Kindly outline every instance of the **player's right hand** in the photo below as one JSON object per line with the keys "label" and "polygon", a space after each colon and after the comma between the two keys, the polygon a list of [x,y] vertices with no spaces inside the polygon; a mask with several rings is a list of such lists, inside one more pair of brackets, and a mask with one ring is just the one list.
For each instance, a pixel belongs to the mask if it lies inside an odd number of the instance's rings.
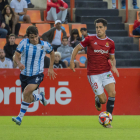
{"label": "player's right hand", "polygon": [[19,63],[18,66],[21,71],[25,69],[25,66],[21,63]]}
{"label": "player's right hand", "polygon": [[74,61],[70,61],[70,69],[74,70],[72,71],[75,72],[74,66],[75,67]]}

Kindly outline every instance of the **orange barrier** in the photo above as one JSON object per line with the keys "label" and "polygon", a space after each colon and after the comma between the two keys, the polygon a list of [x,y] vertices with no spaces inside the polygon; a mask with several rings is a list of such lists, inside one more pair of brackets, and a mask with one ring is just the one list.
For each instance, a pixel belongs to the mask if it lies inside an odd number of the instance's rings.
{"label": "orange barrier", "polygon": [[70,0],[70,13],[71,17],[70,15],[71,19],[71,23],[73,20],[73,8],[75,8],[75,0]]}
{"label": "orange barrier", "polygon": [[31,23],[43,23],[45,22],[41,20],[41,17],[40,10],[27,10],[27,15],[29,15],[31,20]]}
{"label": "orange barrier", "polygon": [[134,25],[133,24],[129,24],[129,37],[140,37],[140,36],[136,35],[132,35],[134,34],[132,33],[133,31],[133,27]]}
{"label": "orange barrier", "polygon": [[[42,91],[47,93],[45,95],[48,103],[46,108],[40,102],[36,102],[30,105],[26,115],[99,115],[100,112],[95,109],[95,103],[94,94],[87,79],[87,69],[78,69],[74,72],[69,69],[54,69],[57,75],[55,80],[49,79],[48,74],[48,69],[45,69],[43,82],[41,84],[39,90],[34,91],[34,93],[38,93]],[[117,77],[114,73],[114,75],[116,82],[115,88],[116,92],[115,105],[113,115],[140,115],[140,85],[139,87],[140,81],[140,68],[126,68],[122,69],[118,69],[121,77]],[[20,109],[21,104],[21,100],[22,94],[20,85],[21,85],[19,78],[20,70],[18,69],[0,69],[0,77],[1,81],[0,88],[0,105],[1,107],[0,116],[14,116],[18,114]],[[106,103],[102,107],[102,111],[106,111]]]}
{"label": "orange barrier", "polygon": [[87,59],[87,54],[78,54],[76,55],[76,59],[79,63],[79,65],[81,68],[85,68],[85,63]]}
{"label": "orange barrier", "polygon": [[0,49],[3,49],[6,43],[6,38],[0,38]]}
{"label": "orange barrier", "polygon": [[77,29],[79,33],[80,36],[82,36],[81,31],[80,33],[80,29],[84,27],[85,28],[87,28],[87,25],[85,24],[72,24],[72,29]]}
{"label": "orange barrier", "polygon": [[118,10],[118,0],[116,0],[116,7]]}
{"label": "orange barrier", "polygon": [[46,18],[46,10],[44,10],[44,22],[49,23],[54,23],[54,21],[48,21]]}
{"label": "orange barrier", "polygon": [[36,28],[37,27],[39,32],[39,36],[43,36],[41,35],[46,32],[51,29],[51,28],[50,24],[36,24]]}
{"label": "orange barrier", "polygon": [[20,31],[19,32],[19,36],[24,36],[26,33],[26,29],[33,24],[21,24]]}

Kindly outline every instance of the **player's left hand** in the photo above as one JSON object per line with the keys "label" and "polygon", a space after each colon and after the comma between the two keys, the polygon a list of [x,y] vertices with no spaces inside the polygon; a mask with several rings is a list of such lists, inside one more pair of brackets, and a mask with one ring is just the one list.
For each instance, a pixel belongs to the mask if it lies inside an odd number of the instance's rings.
{"label": "player's left hand", "polygon": [[114,66],[113,65],[111,69],[115,74],[116,72],[117,77],[119,77],[119,73],[116,67]]}
{"label": "player's left hand", "polygon": [[50,77],[50,81],[52,76],[53,81],[55,79],[57,74],[55,73],[53,69],[49,68],[48,71],[48,76]]}

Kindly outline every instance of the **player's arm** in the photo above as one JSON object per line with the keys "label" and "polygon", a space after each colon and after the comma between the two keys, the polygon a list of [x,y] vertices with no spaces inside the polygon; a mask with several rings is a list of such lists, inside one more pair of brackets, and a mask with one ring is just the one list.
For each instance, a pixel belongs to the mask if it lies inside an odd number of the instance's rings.
{"label": "player's arm", "polygon": [[119,73],[116,67],[116,62],[115,55],[110,55],[110,59],[112,67],[111,69],[115,74],[116,72],[117,77],[119,77]]}
{"label": "player's arm", "polygon": [[51,76],[54,81],[54,77],[55,79],[57,74],[53,71],[54,57],[54,52],[53,50],[50,54],[50,65],[48,71],[48,75],[50,78],[51,80]]}
{"label": "player's arm", "polygon": [[75,72],[74,66],[75,68],[74,60],[79,51],[86,47],[87,46],[89,46],[90,41],[89,40],[89,36],[87,36],[87,37],[83,39],[80,43],[80,44],[77,45],[74,49],[71,56],[70,66],[70,70],[71,69]]}
{"label": "player's arm", "polygon": [[83,48],[79,43],[74,49],[71,56],[70,66],[70,70],[71,69],[75,72],[74,66],[75,68],[74,60],[79,51],[83,49]]}

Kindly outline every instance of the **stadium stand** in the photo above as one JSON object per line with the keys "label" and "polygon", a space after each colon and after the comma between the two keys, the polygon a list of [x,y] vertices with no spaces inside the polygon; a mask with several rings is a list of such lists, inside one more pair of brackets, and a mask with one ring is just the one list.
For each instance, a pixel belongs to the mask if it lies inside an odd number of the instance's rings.
{"label": "stadium stand", "polygon": [[50,24],[36,24],[36,28],[37,27],[39,32],[39,36],[42,36],[43,33],[48,31],[48,29],[49,31],[51,27]]}
{"label": "stadium stand", "polygon": [[54,23],[54,21],[50,21],[46,20],[46,10],[44,10],[44,17],[43,15],[44,19],[44,22],[49,23]]}
{"label": "stadium stand", "polygon": [[21,24],[20,31],[19,32],[19,36],[24,36],[26,33],[26,29],[33,24]]}
{"label": "stadium stand", "polygon": [[140,37],[139,35],[133,35],[133,28],[134,24],[129,24],[129,37]]}
{"label": "stadium stand", "polygon": [[45,22],[41,20],[41,17],[40,10],[27,10],[27,15],[29,15],[31,19],[31,23],[43,23]]}
{"label": "stadium stand", "polygon": [[81,68],[85,68],[85,62],[87,59],[87,54],[77,54],[76,59],[79,63],[79,65]]}
{"label": "stadium stand", "polygon": [[0,38],[0,49],[3,49],[6,43],[6,39],[4,38]]}
{"label": "stadium stand", "polygon": [[20,42],[23,38],[16,38],[15,43],[15,44],[19,44]]}

